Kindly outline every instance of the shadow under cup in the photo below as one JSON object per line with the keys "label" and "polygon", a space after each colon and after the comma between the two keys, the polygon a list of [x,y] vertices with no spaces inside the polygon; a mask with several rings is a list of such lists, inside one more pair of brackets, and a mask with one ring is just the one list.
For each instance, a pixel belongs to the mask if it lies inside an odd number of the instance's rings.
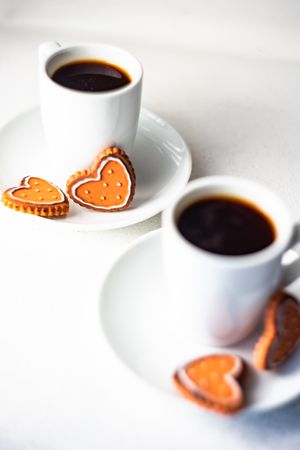
{"label": "shadow under cup", "polygon": [[[283,268],[281,261],[284,253],[289,247],[293,234],[293,226],[290,214],[286,206],[275,193],[257,183],[236,177],[216,176],[208,177],[190,182],[183,194],[163,213],[163,245],[164,267],[167,291],[169,317],[177,331],[199,342],[214,345],[228,345],[239,341],[248,335],[255,327],[262,315],[266,302],[282,282]],[[198,247],[187,240],[178,229],[178,221],[183,212],[193,203],[209,198],[218,196],[241,199],[254,205],[268,217],[270,218],[275,229],[275,237],[272,243],[263,249],[254,253],[236,256],[227,256],[209,252]]]}

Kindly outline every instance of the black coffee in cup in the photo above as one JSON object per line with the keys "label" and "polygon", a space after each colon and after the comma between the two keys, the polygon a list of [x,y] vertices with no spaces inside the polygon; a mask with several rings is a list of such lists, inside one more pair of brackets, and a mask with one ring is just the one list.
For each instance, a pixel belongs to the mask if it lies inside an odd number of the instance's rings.
{"label": "black coffee in cup", "polygon": [[52,77],[53,81],[65,87],[76,90],[91,92],[104,92],[120,88],[128,85],[131,81],[129,74],[122,68],[104,61],[96,60],[81,60],[66,64],[56,70]]}
{"label": "black coffee in cup", "polygon": [[263,249],[270,245],[274,240],[276,235],[275,228],[269,217],[257,207],[253,204],[243,199],[237,197],[221,196],[221,195],[199,200],[192,204],[185,209],[180,216],[178,222],[178,227],[182,235],[193,244],[206,251],[222,255],[244,255],[253,253]]}

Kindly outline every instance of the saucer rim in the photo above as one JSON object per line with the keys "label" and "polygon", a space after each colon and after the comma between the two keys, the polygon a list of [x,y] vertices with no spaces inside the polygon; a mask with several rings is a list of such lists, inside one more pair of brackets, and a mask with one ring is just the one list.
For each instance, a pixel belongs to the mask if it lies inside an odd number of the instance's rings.
{"label": "saucer rim", "polygon": [[[180,132],[161,116],[149,109],[142,106],[140,115],[153,116],[167,124],[170,129],[175,132],[178,137],[182,140],[184,151],[184,156],[183,165],[180,165],[180,183],[177,188],[167,194],[166,197],[159,195],[157,199],[153,202],[153,197],[149,197],[153,204],[147,207],[143,214],[143,202],[132,214],[129,218],[121,220],[109,226],[105,223],[75,223],[65,220],[50,219],[29,214],[22,214],[22,220],[37,224],[42,223],[46,226],[55,227],[58,223],[61,227],[75,231],[88,231],[86,232],[116,230],[135,225],[150,219],[163,211],[177,194],[184,188],[190,179],[192,170],[192,158],[191,151],[186,141],[183,137]],[[0,126],[0,139],[3,132],[9,127],[14,125],[14,122],[21,120],[23,116],[40,113],[40,106],[37,104],[29,108],[24,109],[10,118]],[[0,208],[1,214],[6,214],[12,217],[16,212],[9,209],[0,202]],[[174,172],[176,176],[179,169]],[[2,189],[0,189],[0,195],[2,195]]]}
{"label": "saucer rim", "polygon": [[[126,246],[126,248],[114,259],[105,272],[103,276],[99,291],[98,302],[98,310],[100,326],[100,331],[101,335],[115,357],[126,371],[130,373],[137,380],[144,385],[145,388],[149,389],[157,394],[164,396],[171,401],[177,401],[179,405],[181,403],[190,404],[191,407],[195,408],[195,405],[186,401],[182,402],[182,398],[178,393],[165,390],[155,385],[139,374],[128,364],[127,364],[115,349],[106,331],[106,327],[102,313],[105,300],[104,292],[106,288],[106,284],[112,272],[123,259],[125,259],[130,252],[137,247],[141,246],[146,242],[152,240],[157,240],[162,238],[163,231],[163,227],[160,227],[141,236]],[[265,406],[260,406],[255,403],[246,406],[235,414],[235,416],[248,418],[280,409],[296,401],[300,398],[300,388],[299,392],[289,395],[282,401],[272,403]],[[220,349],[224,348],[227,353],[233,347],[229,345],[222,347],[212,347],[215,349]]]}

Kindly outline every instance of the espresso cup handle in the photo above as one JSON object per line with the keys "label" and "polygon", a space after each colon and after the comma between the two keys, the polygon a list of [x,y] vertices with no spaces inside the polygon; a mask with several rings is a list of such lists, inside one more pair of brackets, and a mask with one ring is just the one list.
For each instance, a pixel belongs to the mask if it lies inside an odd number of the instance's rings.
{"label": "espresso cup handle", "polygon": [[45,42],[39,46],[38,55],[39,53],[39,62],[41,63],[45,62],[48,57],[53,53],[58,50],[61,46],[62,45],[57,42],[53,41],[49,41]]}
{"label": "espresso cup handle", "polygon": [[[300,252],[294,249],[294,253],[298,256],[292,262],[285,264],[283,264],[283,268],[282,285],[284,287],[296,280],[296,279],[300,277]],[[287,250],[293,250],[293,247],[300,243],[300,223],[296,223],[294,226],[294,230],[289,249]]]}

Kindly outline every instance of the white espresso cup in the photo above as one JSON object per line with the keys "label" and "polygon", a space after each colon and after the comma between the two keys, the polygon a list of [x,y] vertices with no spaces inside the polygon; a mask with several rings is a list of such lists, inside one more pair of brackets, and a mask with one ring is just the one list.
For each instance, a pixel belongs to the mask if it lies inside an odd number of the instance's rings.
{"label": "white espresso cup", "polygon": [[[136,58],[126,51],[119,48],[104,44],[86,44],[63,47],[55,42],[46,42],[39,46],[39,72],[40,98],[42,121],[48,147],[50,159],[54,165],[59,166],[59,173],[65,179],[74,172],[89,168],[100,151],[110,146],[118,146],[130,155],[134,142],[138,124],[140,109],[143,71],[141,65]],[[108,62],[125,70],[130,75],[130,83],[120,88],[102,92],[90,92],[71,89],[63,86],[52,80],[53,75],[57,69],[66,64],[77,61],[92,60],[90,59]]]}
{"label": "white espresso cup", "polygon": [[[178,333],[202,343],[213,345],[227,345],[240,341],[252,331],[262,316],[266,303],[273,293],[291,282],[299,276],[299,259],[285,266],[282,261],[284,253],[300,240],[300,225],[293,223],[289,210],[279,197],[266,187],[246,179],[223,176],[211,176],[196,180],[188,184],[184,192],[163,212],[163,254],[168,303],[168,315]],[[233,197],[251,202],[270,219],[275,229],[275,240],[268,246],[257,252],[239,256],[224,256],[206,251],[188,241],[178,229],[178,220],[184,210],[196,201],[219,195]]]}

